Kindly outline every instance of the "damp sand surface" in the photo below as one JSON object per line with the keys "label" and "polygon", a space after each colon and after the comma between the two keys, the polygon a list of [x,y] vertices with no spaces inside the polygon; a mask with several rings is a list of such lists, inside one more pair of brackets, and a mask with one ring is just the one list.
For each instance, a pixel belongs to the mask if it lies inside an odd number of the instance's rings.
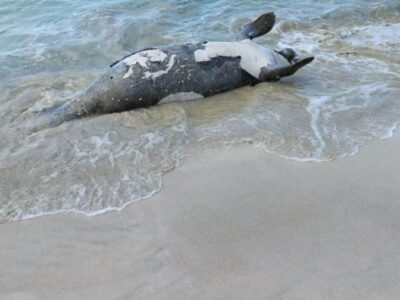
{"label": "damp sand surface", "polygon": [[0,228],[0,299],[244,299],[341,299],[397,300],[400,293],[400,222],[398,217],[400,210],[400,135],[392,139],[371,142],[355,156],[326,163],[307,163],[284,159],[251,145],[238,145],[230,148],[210,150],[193,154],[176,170],[165,175],[163,190],[150,199],[138,202],[121,211],[92,218],[74,214],[63,214],[4,224]]}

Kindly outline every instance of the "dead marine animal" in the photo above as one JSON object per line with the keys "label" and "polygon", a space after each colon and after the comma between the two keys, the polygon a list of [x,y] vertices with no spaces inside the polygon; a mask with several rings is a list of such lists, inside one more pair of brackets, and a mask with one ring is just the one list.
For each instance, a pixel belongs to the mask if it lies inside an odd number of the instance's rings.
{"label": "dead marine animal", "polygon": [[283,77],[291,75],[307,64],[313,61],[314,57],[300,58],[294,50],[287,48],[278,51],[263,47],[254,42],[253,39],[265,34],[271,30],[275,22],[275,16],[273,12],[264,14],[254,21],[242,27],[239,36],[236,41],[226,42],[205,42],[181,45],[175,45],[144,49],[126,56],[110,66],[109,70],[92,83],[87,89],[65,102],[40,112],[41,123],[39,127],[53,126],[66,121],[90,115],[117,112],[146,107],[167,102],[192,100],[221,93],[248,85],[253,85],[261,82],[278,80]]}

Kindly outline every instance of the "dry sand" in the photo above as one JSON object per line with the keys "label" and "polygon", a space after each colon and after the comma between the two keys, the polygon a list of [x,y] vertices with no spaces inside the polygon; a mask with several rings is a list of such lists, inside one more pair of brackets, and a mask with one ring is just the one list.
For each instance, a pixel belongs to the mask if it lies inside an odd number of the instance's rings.
{"label": "dry sand", "polygon": [[250,145],[209,151],[186,159],[181,167],[166,175],[162,192],[152,198],[132,205],[124,211],[91,218],[70,214],[59,215],[0,225],[0,299],[260,299],[400,299],[400,136],[393,139],[371,142],[355,156],[326,163],[304,163],[283,159]]}

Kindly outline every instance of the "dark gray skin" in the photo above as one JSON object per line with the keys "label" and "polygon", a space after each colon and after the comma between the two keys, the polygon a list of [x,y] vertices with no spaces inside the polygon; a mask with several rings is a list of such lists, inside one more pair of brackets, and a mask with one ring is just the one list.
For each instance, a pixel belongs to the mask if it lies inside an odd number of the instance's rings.
{"label": "dark gray skin", "polygon": [[[89,115],[118,112],[155,105],[162,99],[172,94],[187,92],[192,92],[206,97],[249,85],[254,85],[260,82],[278,80],[282,77],[291,75],[299,69],[313,60],[313,56],[302,60],[292,49],[284,49],[278,52],[291,64],[282,68],[272,69],[263,67],[257,79],[242,69],[240,63],[241,57],[231,57],[219,56],[203,62],[197,62],[194,55],[194,51],[205,48],[207,42],[201,43],[160,47],[156,48],[166,54],[167,58],[161,62],[147,61],[147,69],[138,63],[129,66],[122,60],[141,51],[129,55],[111,65],[109,70],[90,85],[87,89],[70,100],[64,103],[42,111],[36,127],[40,128],[56,125],[66,121]],[[253,22],[243,27],[239,39],[251,39],[266,33],[271,30],[275,21],[274,13],[268,13],[263,15]],[[167,74],[154,78],[146,78],[145,73],[149,72],[153,73],[168,68],[169,57],[175,55],[174,63]],[[131,75],[124,78],[131,67]]]}
{"label": "dark gray skin", "polygon": [[[194,92],[206,97],[248,85],[256,84],[257,80],[241,69],[239,63],[240,57],[235,58],[219,57],[207,62],[195,62],[193,51],[201,48],[204,43],[162,47],[158,48],[169,56],[162,62],[147,62],[148,68],[144,68],[138,64],[128,66],[121,62],[115,63],[106,73],[101,76],[86,90],[76,98],[55,109],[53,113],[62,115],[64,121],[76,118],[76,115],[81,116],[92,114],[97,114],[117,112],[156,105],[159,101],[168,95],[183,92]],[[155,79],[143,78],[145,71],[155,72],[167,68],[168,58],[174,54],[176,55],[174,64],[167,76],[161,76]],[[128,78],[123,78],[130,68],[133,68],[133,75]]]}

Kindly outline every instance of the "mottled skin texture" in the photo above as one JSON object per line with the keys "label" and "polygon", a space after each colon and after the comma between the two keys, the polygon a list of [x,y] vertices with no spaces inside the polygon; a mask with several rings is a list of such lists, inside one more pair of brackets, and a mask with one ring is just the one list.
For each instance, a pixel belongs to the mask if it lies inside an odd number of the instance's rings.
{"label": "mottled skin texture", "polygon": [[[239,67],[240,57],[219,57],[206,62],[196,62],[194,56],[194,51],[203,48],[204,43],[190,44],[157,48],[168,55],[164,62],[152,62],[148,63],[148,68],[144,68],[138,64],[133,65],[133,75],[125,79],[124,88],[127,92],[123,93],[128,99],[123,107],[112,107],[108,103],[104,105],[102,112],[109,112],[109,109],[116,110],[124,110],[141,107],[146,107],[157,104],[160,100],[171,94],[183,92],[194,92],[205,97],[231,90],[235,88],[255,83],[257,81]],[[154,79],[144,78],[144,72],[148,71],[153,72],[165,69],[171,55],[175,55],[175,63],[168,73],[160,76]],[[123,80],[119,78],[126,73],[129,67],[122,61],[113,66],[114,80]]]}
{"label": "mottled skin texture", "polygon": [[[248,85],[253,85],[259,82],[240,67],[240,57],[218,57],[205,62],[195,62],[194,51],[203,47],[204,43],[182,45],[157,48],[168,55],[164,62],[147,62],[148,69],[139,64],[127,65],[122,60],[113,64],[108,71],[91,84],[86,90],[73,99],[60,106],[49,109],[45,113],[51,113],[55,122],[61,122],[92,114],[109,113],[123,111],[155,105],[162,99],[171,94],[183,92],[194,92],[205,97],[217,94]],[[166,69],[170,56],[176,54],[173,66],[168,73],[153,79],[145,77],[145,72],[155,72]],[[127,78],[123,78],[131,67],[134,73]]]}

